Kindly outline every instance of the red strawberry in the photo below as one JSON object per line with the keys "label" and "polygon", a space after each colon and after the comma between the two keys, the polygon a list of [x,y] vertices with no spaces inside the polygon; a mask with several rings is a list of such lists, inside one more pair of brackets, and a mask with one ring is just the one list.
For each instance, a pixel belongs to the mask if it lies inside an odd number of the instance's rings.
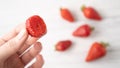
{"label": "red strawberry", "polygon": [[91,32],[94,28],[89,26],[88,24],[85,24],[79,27],[73,32],[73,36],[80,37],[88,37],[91,33]]}
{"label": "red strawberry", "polygon": [[36,37],[40,37],[44,35],[45,33],[46,35],[47,30],[46,25],[43,20],[42,18],[37,15],[33,15],[35,16],[32,16],[26,20],[26,29],[31,36]]}
{"label": "red strawberry", "polygon": [[62,40],[64,41],[59,41],[56,45],[55,47],[57,51],[64,51],[68,49],[72,44],[72,41],[70,40]]}
{"label": "red strawberry", "polygon": [[83,6],[82,9],[84,16],[89,19],[97,20],[101,20],[102,18],[101,17],[95,9],[91,7],[87,7]]}
{"label": "red strawberry", "polygon": [[70,22],[74,22],[74,18],[71,13],[67,8],[61,8],[60,11],[60,15],[61,13],[62,18]]}
{"label": "red strawberry", "polygon": [[90,49],[87,57],[86,58],[86,62],[89,62],[102,57],[106,54],[106,48],[105,47],[109,44],[105,43],[101,42],[103,43],[94,42],[96,43],[93,43],[91,48]]}

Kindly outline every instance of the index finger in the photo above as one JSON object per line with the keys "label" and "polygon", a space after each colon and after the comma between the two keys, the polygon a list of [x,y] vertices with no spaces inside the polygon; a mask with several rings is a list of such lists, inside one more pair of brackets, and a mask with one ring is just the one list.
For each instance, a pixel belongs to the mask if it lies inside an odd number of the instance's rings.
{"label": "index finger", "polygon": [[0,38],[2,40],[6,42],[11,39],[15,37],[22,29],[23,28],[25,28],[25,24],[23,23],[21,24],[20,24],[17,26],[12,30]]}

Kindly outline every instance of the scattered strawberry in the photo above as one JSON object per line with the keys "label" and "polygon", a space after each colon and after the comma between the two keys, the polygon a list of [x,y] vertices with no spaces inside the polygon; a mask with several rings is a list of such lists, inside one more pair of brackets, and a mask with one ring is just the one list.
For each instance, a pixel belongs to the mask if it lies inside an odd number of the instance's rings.
{"label": "scattered strawberry", "polygon": [[60,13],[63,19],[64,19],[70,22],[74,22],[74,18],[71,13],[67,8],[60,8]]}
{"label": "scattered strawberry", "polygon": [[70,40],[62,40],[64,41],[59,41],[56,45],[55,47],[57,51],[64,51],[68,49],[72,44],[72,41]]}
{"label": "scattered strawberry", "polygon": [[47,30],[46,25],[43,20],[42,18],[37,15],[33,15],[35,16],[32,16],[26,20],[26,29],[31,36],[36,37],[40,37],[44,35],[45,33],[46,35]]}
{"label": "scattered strawberry", "polygon": [[93,43],[91,48],[90,49],[87,57],[86,58],[86,62],[89,62],[97,59],[102,57],[106,55],[106,45],[107,47],[108,43],[103,43],[105,42],[100,43],[96,42],[94,43]]}
{"label": "scattered strawberry", "polygon": [[101,20],[102,18],[101,17],[95,9],[91,7],[88,7],[82,6],[82,10],[85,17],[89,19],[97,20]]}
{"label": "scattered strawberry", "polygon": [[73,36],[80,37],[88,37],[91,33],[92,30],[94,30],[94,28],[89,26],[88,24],[85,24],[79,27],[73,32]]}

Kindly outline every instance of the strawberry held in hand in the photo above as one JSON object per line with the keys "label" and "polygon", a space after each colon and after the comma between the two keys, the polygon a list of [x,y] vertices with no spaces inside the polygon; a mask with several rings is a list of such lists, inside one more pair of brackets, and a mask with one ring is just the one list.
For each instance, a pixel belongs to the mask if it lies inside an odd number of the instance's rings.
{"label": "strawberry held in hand", "polygon": [[91,48],[90,49],[88,53],[88,56],[86,58],[86,62],[89,62],[97,59],[102,57],[106,55],[106,46],[108,46],[108,43],[100,42],[102,43],[96,42],[94,43],[93,43]]}
{"label": "strawberry held in hand", "polygon": [[62,18],[70,22],[74,22],[74,18],[71,13],[67,8],[60,8],[60,13]]}
{"label": "strawberry held in hand", "polygon": [[97,20],[101,20],[102,19],[98,12],[93,8],[92,7],[88,7],[82,6],[82,10],[85,17],[89,19]]}
{"label": "strawberry held in hand", "polygon": [[85,24],[79,27],[73,32],[73,36],[80,37],[87,37],[92,33],[90,32],[94,30],[95,29],[87,24]]}
{"label": "strawberry held in hand", "polygon": [[70,40],[64,40],[60,41],[56,44],[55,49],[58,51],[64,51],[68,49],[72,44],[72,41]]}
{"label": "strawberry held in hand", "polygon": [[35,16],[32,16],[26,20],[26,29],[31,36],[36,37],[40,37],[46,34],[47,30],[46,25],[43,20],[42,18],[37,15],[33,15]]}

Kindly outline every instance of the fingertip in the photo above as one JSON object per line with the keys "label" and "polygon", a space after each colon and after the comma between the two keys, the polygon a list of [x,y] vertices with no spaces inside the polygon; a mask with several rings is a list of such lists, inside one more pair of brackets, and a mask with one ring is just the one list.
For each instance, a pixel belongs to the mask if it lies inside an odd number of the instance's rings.
{"label": "fingertip", "polygon": [[21,29],[25,28],[25,23],[21,23],[19,24],[14,28],[16,32],[17,33],[18,33],[22,30]]}
{"label": "fingertip", "polygon": [[29,45],[30,45],[36,42],[39,38],[34,38],[36,37],[29,36],[27,41],[25,42]]}
{"label": "fingertip", "polygon": [[43,56],[39,54],[36,56],[36,59],[40,61],[41,60],[43,60]]}
{"label": "fingertip", "polygon": [[44,66],[44,61],[42,55],[39,55],[39,53],[36,57],[36,62],[32,64],[29,68],[42,68],[43,64]]}
{"label": "fingertip", "polygon": [[37,61],[40,62],[41,66],[42,65],[44,64],[44,60],[42,55],[38,54],[36,57]]}
{"label": "fingertip", "polygon": [[35,50],[37,50],[41,51],[42,49],[42,44],[40,42],[36,42],[34,45]]}
{"label": "fingertip", "polygon": [[28,37],[28,33],[27,33],[26,29],[22,29],[16,37],[17,38],[15,39],[19,41]]}

